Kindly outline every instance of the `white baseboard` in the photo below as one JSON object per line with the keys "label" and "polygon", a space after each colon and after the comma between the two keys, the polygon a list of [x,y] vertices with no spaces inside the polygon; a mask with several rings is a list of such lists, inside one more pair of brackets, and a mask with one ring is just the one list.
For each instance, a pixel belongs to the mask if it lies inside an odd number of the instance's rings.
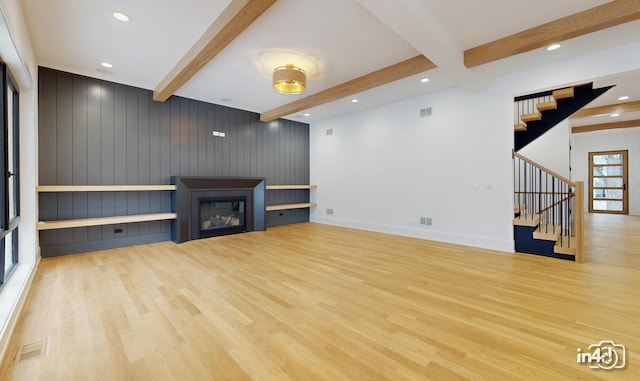
{"label": "white baseboard", "polygon": [[504,252],[510,253],[514,253],[514,244],[513,240],[501,240],[479,236],[475,236],[436,231],[415,228],[384,225],[322,217],[315,217],[310,221],[324,224],[345,227],[390,234],[454,244]]}

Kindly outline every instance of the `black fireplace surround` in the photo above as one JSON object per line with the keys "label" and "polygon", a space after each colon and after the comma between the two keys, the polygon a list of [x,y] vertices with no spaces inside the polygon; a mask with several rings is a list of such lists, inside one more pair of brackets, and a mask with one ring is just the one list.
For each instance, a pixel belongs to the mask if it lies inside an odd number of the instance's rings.
{"label": "black fireplace surround", "polygon": [[175,176],[170,179],[177,188],[172,199],[173,207],[177,215],[172,227],[172,240],[177,243],[181,243],[191,240],[250,231],[266,231],[265,188],[265,178],[203,177],[193,177]]}

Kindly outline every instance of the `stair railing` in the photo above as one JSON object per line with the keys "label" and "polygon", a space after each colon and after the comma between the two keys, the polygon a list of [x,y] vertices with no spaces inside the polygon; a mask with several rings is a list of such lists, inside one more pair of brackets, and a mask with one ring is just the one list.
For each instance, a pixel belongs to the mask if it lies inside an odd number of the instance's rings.
{"label": "stair railing", "polygon": [[538,231],[545,233],[559,235],[558,242],[560,246],[575,249],[575,262],[583,263],[583,240],[584,186],[583,182],[574,182],[513,151],[514,189],[514,212],[519,215],[520,219],[530,220],[538,219]]}

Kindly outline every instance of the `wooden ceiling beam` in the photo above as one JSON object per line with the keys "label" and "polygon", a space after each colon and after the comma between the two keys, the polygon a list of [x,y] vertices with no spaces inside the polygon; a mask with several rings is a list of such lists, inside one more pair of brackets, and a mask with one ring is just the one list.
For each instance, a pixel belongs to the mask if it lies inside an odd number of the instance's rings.
{"label": "wooden ceiling beam", "polygon": [[266,11],[277,0],[232,0],[195,44],[166,76],[154,90],[153,100],[163,102],[171,96],[202,68],[208,63]]}
{"label": "wooden ceiling beam", "polygon": [[617,122],[579,126],[572,127],[572,133],[582,133],[595,131],[612,129],[627,128],[640,127],[640,118],[635,120],[623,121]]}
{"label": "wooden ceiling beam", "polygon": [[505,37],[464,51],[464,62],[466,67],[470,68],[533,50],[570,39],[632,21],[640,19],[640,0],[615,0],[593,8]]}
{"label": "wooden ceiling beam", "polygon": [[640,101],[636,101],[634,102],[630,102],[610,105],[583,109],[573,114],[570,118],[572,120],[585,117],[615,113],[619,113],[640,111]]}
{"label": "wooden ceiling beam", "polygon": [[437,66],[421,54],[415,57],[373,72],[325,90],[265,112],[260,115],[260,121],[267,122],[304,110],[327,103],[398,80],[433,69]]}

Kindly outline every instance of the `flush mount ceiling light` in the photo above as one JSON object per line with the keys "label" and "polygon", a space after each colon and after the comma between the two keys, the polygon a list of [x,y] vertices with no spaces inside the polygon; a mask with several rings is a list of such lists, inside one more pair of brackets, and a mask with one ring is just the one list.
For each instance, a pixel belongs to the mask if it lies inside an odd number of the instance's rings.
{"label": "flush mount ceiling light", "polygon": [[273,86],[275,90],[283,94],[299,94],[305,91],[306,85],[306,74],[304,70],[288,63],[287,65],[275,68],[273,72]]}
{"label": "flush mount ceiling light", "polygon": [[113,65],[110,63],[106,62],[102,62],[101,65],[102,67],[107,68],[113,68]]}
{"label": "flush mount ceiling light", "polygon": [[620,101],[624,101],[630,99],[630,97],[628,96],[622,96],[617,99]]}
{"label": "flush mount ceiling light", "polygon": [[553,44],[547,47],[548,52],[549,51],[553,51],[558,49],[562,46],[559,44]]}

